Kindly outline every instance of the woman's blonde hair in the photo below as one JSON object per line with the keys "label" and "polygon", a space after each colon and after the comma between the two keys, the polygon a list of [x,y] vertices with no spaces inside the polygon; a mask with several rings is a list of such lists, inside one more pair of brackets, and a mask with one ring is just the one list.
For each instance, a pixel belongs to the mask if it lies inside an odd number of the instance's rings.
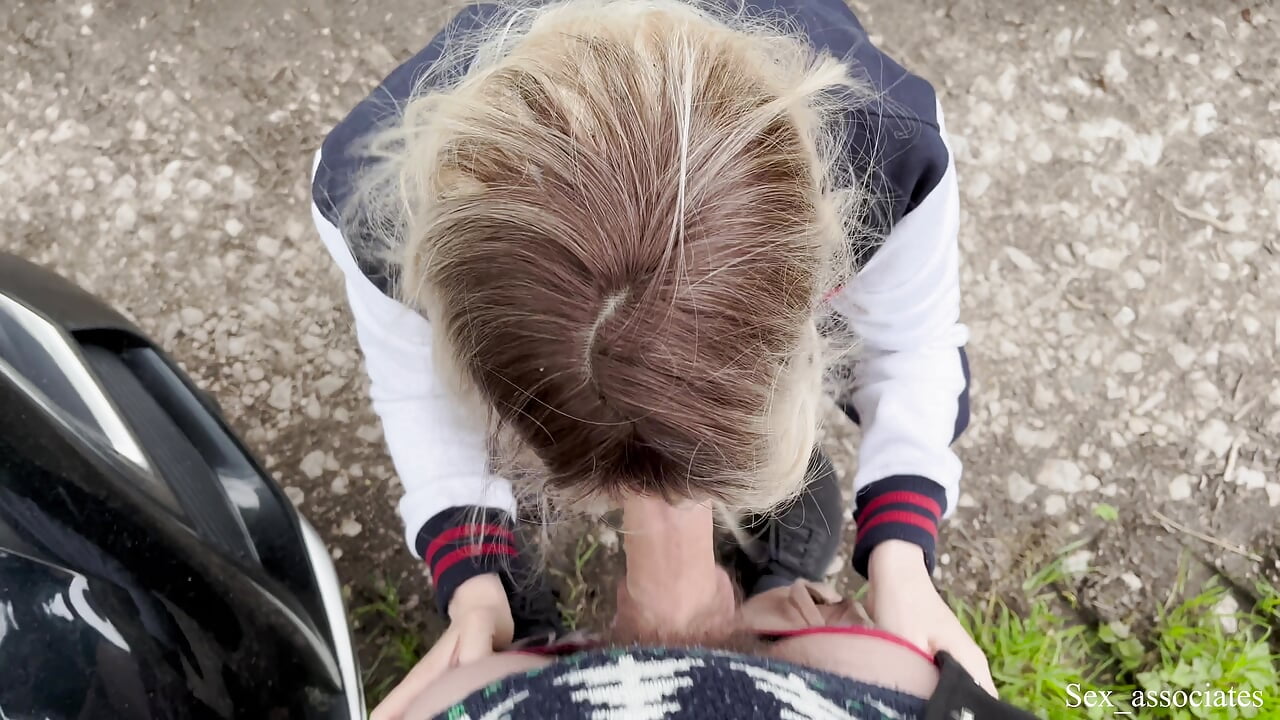
{"label": "woman's blonde hair", "polygon": [[512,431],[546,466],[541,491],[563,505],[638,493],[715,500],[734,508],[765,510],[799,491],[816,437],[824,362],[814,321],[824,293],[846,278],[862,192],[841,159],[842,115],[861,94],[844,64],[811,48],[780,18],[763,19],[676,0],[570,0],[536,7],[511,6],[478,29],[458,30],[393,125],[375,135],[348,231],[382,243],[398,271],[397,295],[433,322],[438,365],[453,374],[460,401],[488,411],[482,417]]}

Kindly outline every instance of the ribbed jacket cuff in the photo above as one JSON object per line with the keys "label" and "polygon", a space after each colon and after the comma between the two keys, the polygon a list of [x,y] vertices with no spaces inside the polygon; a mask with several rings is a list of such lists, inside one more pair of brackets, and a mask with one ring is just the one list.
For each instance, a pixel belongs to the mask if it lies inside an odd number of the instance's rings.
{"label": "ribbed jacket cuff", "polygon": [[518,553],[512,517],[507,513],[498,509],[464,506],[449,508],[428,520],[416,537],[415,548],[427,565],[434,585],[436,604],[439,612],[447,617],[449,604],[456,589],[467,580],[478,575],[497,573],[503,578],[504,586],[508,584],[508,567]]}
{"label": "ribbed jacket cuff", "polygon": [[899,475],[885,478],[868,485],[857,494],[855,506],[856,538],[852,566],[862,577],[867,577],[869,560],[872,550],[880,543],[892,538],[914,543],[922,548],[929,573],[934,569],[938,524],[946,509],[946,492],[941,484],[920,476]]}

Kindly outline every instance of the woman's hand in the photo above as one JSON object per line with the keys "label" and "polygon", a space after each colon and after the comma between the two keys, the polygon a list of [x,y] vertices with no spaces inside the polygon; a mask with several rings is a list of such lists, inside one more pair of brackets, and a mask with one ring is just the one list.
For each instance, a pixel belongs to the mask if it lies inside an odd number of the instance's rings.
{"label": "woman's hand", "polygon": [[868,567],[869,591],[864,605],[877,627],[900,636],[932,654],[944,651],[951,655],[972,677],[977,683],[993,696],[997,694],[986,657],[938,593],[929,576],[920,547],[908,542],[899,540],[888,540],[876,546],[870,557]]}
{"label": "woman's hand", "polygon": [[509,645],[513,636],[513,622],[508,599],[502,581],[494,573],[471,578],[459,586],[449,604],[450,626],[413,669],[371,713],[370,720],[399,720],[421,692],[449,669],[473,662]]}

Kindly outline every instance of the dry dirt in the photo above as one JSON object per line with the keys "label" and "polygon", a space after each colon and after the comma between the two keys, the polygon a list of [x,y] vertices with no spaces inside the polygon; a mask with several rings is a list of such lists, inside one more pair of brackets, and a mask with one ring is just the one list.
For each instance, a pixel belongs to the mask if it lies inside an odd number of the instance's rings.
{"label": "dry dirt", "polygon": [[[1280,9],[1269,3],[1078,0],[1056,5],[1005,0],[964,3],[917,0],[858,0],[862,20],[886,49],[936,84],[945,107],[962,183],[965,316],[973,331],[974,423],[959,445],[967,466],[964,497],[943,535],[941,582],[963,594],[1014,587],[1021,573],[1072,540],[1086,541],[1067,558],[1088,607],[1105,617],[1149,613],[1168,594],[1182,554],[1220,564],[1236,579],[1278,571],[1280,475]],[[9,3],[1,29],[0,248],[51,266],[122,308],[176,355],[199,383],[216,394],[234,423],[329,542],[355,605],[371,600],[379,577],[400,589],[400,611],[413,629],[434,627],[423,570],[403,547],[394,505],[399,491],[371,411],[338,276],[310,226],[306,175],[320,137],[397,61],[419,48],[454,8],[436,2],[304,0],[159,0]],[[587,584],[612,574],[618,559],[609,532],[582,572]],[[853,462],[854,430],[833,422],[827,441],[844,468]],[[549,553],[567,594],[578,581],[570,552]],[[579,589],[583,613],[598,618],[608,603]],[[574,551],[586,527],[562,527],[559,543]],[[365,632],[366,662],[386,634]],[[1119,513],[1110,523],[1094,513],[1103,503]]]}

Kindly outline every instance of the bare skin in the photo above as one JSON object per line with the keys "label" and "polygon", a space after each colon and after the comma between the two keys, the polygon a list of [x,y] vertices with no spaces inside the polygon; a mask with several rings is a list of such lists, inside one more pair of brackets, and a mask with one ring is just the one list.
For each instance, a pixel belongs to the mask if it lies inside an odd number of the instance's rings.
{"label": "bare skin", "polygon": [[[647,644],[713,642],[736,629],[777,632],[822,626],[871,625],[870,619],[860,607],[838,597],[830,588],[802,582],[756,596],[738,608],[729,576],[714,563],[712,510],[708,505],[689,503],[676,507],[655,499],[633,498],[624,503],[624,541],[628,571],[618,590],[618,613],[614,624],[625,629],[622,635]],[[457,591],[449,610],[452,626],[430,652],[372,714],[372,720],[426,720],[495,680],[552,664],[555,658],[500,650],[510,642],[511,617],[502,586],[495,576],[481,576],[468,581]],[[871,561],[872,600],[899,626],[923,625],[914,636],[892,631],[929,653],[948,649],[985,686],[991,685],[984,656],[962,655],[971,641],[929,583],[921,584],[910,569],[923,564],[916,546],[891,540],[879,546]],[[920,654],[889,640],[870,636],[819,634],[782,639],[768,647],[766,655],[926,698],[933,692],[938,678],[936,668]]]}

